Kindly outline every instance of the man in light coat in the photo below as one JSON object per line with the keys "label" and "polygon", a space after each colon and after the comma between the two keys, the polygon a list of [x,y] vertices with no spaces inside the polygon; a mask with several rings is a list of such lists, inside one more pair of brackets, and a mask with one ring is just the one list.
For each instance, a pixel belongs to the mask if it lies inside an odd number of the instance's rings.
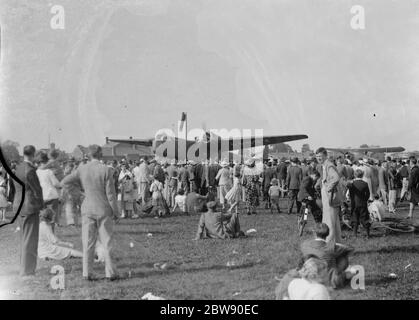
{"label": "man in light coat", "polygon": [[61,183],[63,186],[78,182],[81,184],[85,192],[85,198],[81,206],[82,222],[83,264],[83,277],[85,280],[92,281],[97,279],[93,275],[93,264],[96,244],[98,237],[102,247],[105,264],[105,271],[106,279],[112,281],[119,278],[111,256],[111,243],[114,225],[114,221],[118,216],[117,198],[114,186],[113,175],[113,170],[100,162],[102,155],[102,150],[100,146],[92,145],[89,149],[92,160],[79,168],[71,174],[65,177]]}
{"label": "man in light coat", "polygon": [[341,231],[339,215],[344,196],[340,184],[340,177],[336,167],[328,158],[327,151],[325,148],[321,147],[316,152],[316,157],[322,169],[321,174],[321,181],[322,185],[321,189],[323,210],[323,218],[322,222],[326,224],[329,228],[329,234],[326,240],[327,242],[331,241],[335,243],[341,243]]}
{"label": "man in light coat", "polygon": [[136,176],[136,180],[138,188],[139,199],[143,205],[147,202],[148,198],[148,194],[149,184],[151,180],[150,176],[151,174],[149,166],[147,162],[147,160],[140,160],[142,161],[139,166],[138,168],[139,168]]}

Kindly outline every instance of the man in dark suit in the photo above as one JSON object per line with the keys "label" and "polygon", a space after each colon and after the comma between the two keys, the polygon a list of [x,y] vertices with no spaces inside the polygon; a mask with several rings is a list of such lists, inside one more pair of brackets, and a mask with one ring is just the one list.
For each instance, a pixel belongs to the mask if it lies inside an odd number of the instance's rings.
{"label": "man in dark suit", "polygon": [[345,158],[344,162],[346,169],[347,176],[347,180],[353,180],[354,178],[354,169],[352,167],[351,163],[346,159]]}
{"label": "man in dark suit", "polygon": [[362,180],[363,176],[363,171],[358,168],[355,172],[355,180],[350,184],[348,186],[350,194],[351,203],[352,219],[353,228],[355,237],[357,236],[358,232],[358,227],[360,223],[366,228],[368,238],[370,234],[370,227],[368,205],[368,201],[370,197],[370,193],[368,185],[365,181]]}
{"label": "man in dark suit", "polygon": [[209,193],[217,195],[217,182],[216,177],[218,173],[219,169],[221,169],[221,165],[220,167],[218,164],[211,161],[211,162],[208,168],[208,181]]}
{"label": "man in dark suit", "polygon": [[411,168],[410,172],[408,188],[411,194],[410,201],[409,215],[408,215],[407,219],[412,219],[413,217],[413,213],[414,207],[418,204],[419,200],[419,167],[417,166],[417,162],[416,158],[412,157],[410,160],[410,164]]}
{"label": "man in dark suit", "polygon": [[[24,194],[24,203],[20,213],[21,219],[20,223],[21,235],[21,264],[20,275],[24,277],[34,275],[35,273],[37,262],[37,255],[39,235],[39,215],[40,211],[44,206],[42,191],[36,172],[36,168],[33,164],[36,150],[34,146],[30,145],[24,147],[23,151],[24,161],[16,166],[16,176],[23,182],[25,187]],[[14,211],[16,212],[20,204],[23,191],[20,184],[16,184],[16,192],[14,202]]]}
{"label": "man in dark suit", "polygon": [[309,176],[305,176],[302,181],[297,197],[297,199],[300,203],[305,202],[308,208],[310,208],[312,214],[314,218],[316,223],[322,222],[322,212],[319,206],[317,205],[316,200],[315,189],[315,185],[317,181],[320,177],[320,173],[313,171]]}
{"label": "man in dark suit", "polygon": [[199,195],[199,194],[193,191],[192,191],[187,194],[186,199],[186,208],[188,213],[190,214],[201,213],[204,208],[207,198],[206,196]]}
{"label": "man in dark suit", "polygon": [[[281,189],[285,189],[287,174],[287,163],[286,165],[285,160],[283,157],[277,167],[277,177],[279,180],[280,185]],[[282,190],[281,193],[282,198],[284,198],[284,193]]]}
{"label": "man in dark suit", "polygon": [[291,165],[288,171],[286,181],[286,185],[289,193],[288,206],[288,213],[291,214],[293,207],[295,201],[297,205],[297,212],[300,212],[301,206],[301,202],[297,198],[300,187],[301,182],[303,177],[302,170],[297,164],[299,160],[296,157],[291,160]]}
{"label": "man in dark suit", "polygon": [[195,182],[196,192],[200,194],[203,194],[201,190],[201,184],[202,184],[201,180],[203,173],[203,164],[201,163],[197,163],[195,166]]}

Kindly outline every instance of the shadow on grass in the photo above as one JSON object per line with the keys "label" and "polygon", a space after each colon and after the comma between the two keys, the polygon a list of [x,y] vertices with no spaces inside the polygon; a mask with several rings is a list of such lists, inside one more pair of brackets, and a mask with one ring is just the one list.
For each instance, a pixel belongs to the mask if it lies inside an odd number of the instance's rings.
{"label": "shadow on grass", "polygon": [[367,250],[359,251],[354,252],[353,255],[361,255],[373,253],[390,254],[396,252],[415,253],[419,253],[419,245],[416,245],[412,246],[392,246],[376,249]]}
{"label": "shadow on grass", "polygon": [[171,232],[162,231],[150,230],[147,231],[128,231],[118,232],[114,234],[115,237],[115,234],[118,238],[118,236],[131,235],[146,235],[149,233],[153,234],[151,235],[158,234],[167,234]]}
{"label": "shadow on grass", "polygon": [[367,278],[365,281],[365,285],[368,286],[378,286],[387,284],[395,282],[397,279],[381,276],[382,277]]}
{"label": "shadow on grass", "polygon": [[[232,267],[228,267],[224,265],[214,265],[205,267],[187,268],[183,269],[183,268],[174,267],[164,270],[158,270],[154,269],[149,271],[131,271],[131,277],[127,279],[134,278],[142,278],[156,276],[160,276],[164,275],[165,276],[174,274],[179,273],[193,273],[207,271],[231,270],[247,269],[259,264],[261,264],[256,262],[249,262],[236,266]],[[143,266],[149,266],[151,263],[144,263]],[[135,267],[139,267],[141,265],[136,264]],[[129,265],[124,266],[129,268]],[[117,267],[122,267],[121,265]]]}

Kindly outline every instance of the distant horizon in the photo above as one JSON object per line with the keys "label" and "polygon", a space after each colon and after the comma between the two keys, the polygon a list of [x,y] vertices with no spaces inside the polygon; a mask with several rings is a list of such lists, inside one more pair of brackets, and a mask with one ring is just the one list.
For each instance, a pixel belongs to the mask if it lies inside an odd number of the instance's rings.
{"label": "distant horizon", "polygon": [[[324,145],[314,147],[312,146],[308,143],[312,152],[315,152],[319,147],[338,149],[357,149],[361,148],[360,146],[356,147],[356,146],[349,147],[339,146],[338,147],[332,146],[333,147],[327,146],[322,146]],[[77,147],[79,145],[80,145],[87,148],[90,144],[91,145],[95,144],[95,143],[83,145],[79,144],[74,146],[71,150],[62,148],[57,144],[53,141],[51,141],[51,144],[54,143],[57,150],[63,151],[68,154],[72,153]],[[18,150],[20,155],[21,154],[22,154],[24,146],[17,141],[15,141],[11,139],[7,139],[4,141],[0,141],[0,145],[1,144],[6,141],[11,141],[15,142],[19,144]],[[392,152],[395,153],[412,153],[419,152],[419,149],[415,150],[405,149],[405,151],[399,152]],[[369,148],[374,147],[378,147],[382,148],[387,147],[404,147],[402,146],[380,146],[367,144]],[[36,145],[32,144],[36,149],[37,150],[46,149],[50,149],[50,146],[44,146],[40,147]],[[295,152],[302,153],[301,148],[298,149],[292,148],[294,153]],[[289,145],[292,147],[290,142],[286,142],[283,144]],[[102,146],[106,144],[106,140],[104,143],[100,144],[96,144]],[[135,137],[132,138],[135,139]]]}
{"label": "distant horizon", "polygon": [[66,151],[78,145],[103,144],[106,137],[149,138],[160,128],[170,128],[178,122],[183,111],[188,113],[190,128],[263,128],[265,135],[307,134],[310,139],[287,143],[299,151],[302,145],[334,147],[359,146],[367,141],[372,145],[401,146],[409,150],[419,149],[419,54],[419,7],[416,0],[406,0],[396,4],[391,0],[370,1],[361,0],[356,3],[365,8],[365,29],[360,30],[351,28],[353,0],[314,3],[310,0],[289,1],[213,0],[181,0],[125,1],[108,7],[107,1],[64,1],[65,29],[57,30],[51,29],[47,0],[29,1],[3,0],[0,9],[1,28],[0,111],[0,140],[17,140],[21,145],[32,144],[44,149],[49,139]]}

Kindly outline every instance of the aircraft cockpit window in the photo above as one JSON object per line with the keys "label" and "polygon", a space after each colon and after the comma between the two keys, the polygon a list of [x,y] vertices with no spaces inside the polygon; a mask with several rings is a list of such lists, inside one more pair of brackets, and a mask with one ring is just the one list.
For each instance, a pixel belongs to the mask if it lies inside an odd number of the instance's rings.
{"label": "aircraft cockpit window", "polygon": [[156,140],[164,142],[171,138],[171,137],[166,134],[159,134],[156,138]]}

